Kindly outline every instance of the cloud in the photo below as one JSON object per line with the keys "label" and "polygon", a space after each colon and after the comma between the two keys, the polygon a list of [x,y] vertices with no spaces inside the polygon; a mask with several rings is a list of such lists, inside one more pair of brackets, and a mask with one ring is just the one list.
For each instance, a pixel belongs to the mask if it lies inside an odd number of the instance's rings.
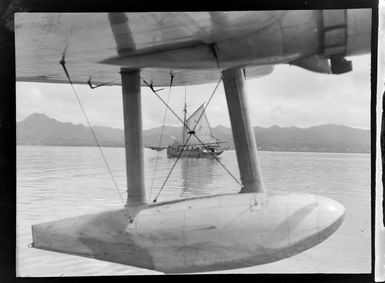
{"label": "cloud", "polygon": [[[307,127],[325,123],[342,124],[354,127],[370,128],[370,55],[352,57],[353,63],[353,72],[341,75],[326,75],[307,71],[297,67],[284,65],[277,66],[272,74],[258,79],[247,80],[248,99],[251,125],[268,127],[273,125]],[[68,84],[49,84],[17,82],[17,120],[21,120],[35,112],[44,113],[51,117],[61,121],[85,124],[85,118],[71,88]],[[92,90],[87,85],[76,85],[77,92],[91,123],[95,125],[102,125],[123,128],[123,116],[121,86],[103,87]],[[143,128],[147,129],[161,126],[163,121],[165,107],[153,93],[147,88],[142,88],[142,106]],[[229,127],[230,123],[224,90],[222,84],[213,97],[207,109],[207,115],[212,126],[221,125]],[[205,85],[187,87],[187,101],[189,114],[193,113],[203,102],[207,102],[215,87],[216,83]],[[180,118],[183,118],[185,87],[172,87],[170,96],[170,106]],[[179,126],[182,124],[168,110],[166,124]],[[170,90],[166,88],[158,94],[166,101]]]}

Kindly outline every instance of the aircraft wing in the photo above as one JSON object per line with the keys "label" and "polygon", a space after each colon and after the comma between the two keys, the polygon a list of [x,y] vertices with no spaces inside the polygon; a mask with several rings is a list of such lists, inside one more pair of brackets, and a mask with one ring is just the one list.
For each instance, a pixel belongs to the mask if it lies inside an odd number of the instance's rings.
{"label": "aircraft wing", "polygon": [[[204,46],[220,41],[227,40],[255,32],[264,28],[281,16],[283,12],[272,11],[268,12],[202,12],[188,13],[184,12],[148,13],[118,13],[114,14],[100,13],[15,13],[16,79],[19,81],[57,83],[69,83],[59,62],[65,49],[66,66],[74,83],[86,84],[90,77],[93,84],[110,83],[114,85],[120,85],[120,66],[101,64],[103,60],[124,55],[153,54],[159,52],[189,47]],[[167,86],[170,82],[170,70],[174,75],[174,85],[186,85],[201,84],[218,81],[220,74],[214,55],[211,59],[213,67],[209,68],[195,68],[141,67],[141,76],[148,82],[153,82],[155,86]],[[273,68],[269,65],[251,67],[247,71],[247,78],[262,76],[270,73]]]}
{"label": "aircraft wing", "polygon": [[269,74],[275,64],[293,64],[314,72],[342,74],[351,70],[351,63],[345,60],[345,56],[367,53],[370,49],[370,9],[354,9],[348,10],[249,11],[235,12],[162,12],[140,13],[15,13],[16,79],[20,81],[64,83],[69,82],[59,62],[65,50],[66,66],[73,82],[81,84],[87,83],[89,79],[95,84],[120,84],[120,67],[140,69],[142,78],[156,86],[168,86],[170,82],[170,70],[174,75],[174,85],[191,85],[215,82],[219,79],[221,71],[230,68],[246,68],[247,78],[253,78]]}

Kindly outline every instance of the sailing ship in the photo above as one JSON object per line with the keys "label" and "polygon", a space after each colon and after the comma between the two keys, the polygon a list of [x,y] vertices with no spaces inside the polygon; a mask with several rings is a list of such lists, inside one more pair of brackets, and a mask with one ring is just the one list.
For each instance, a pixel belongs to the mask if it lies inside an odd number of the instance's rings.
{"label": "sailing ship", "polygon": [[182,132],[182,143],[175,139],[173,143],[168,146],[167,151],[167,158],[179,157],[199,158],[214,157],[220,155],[223,151],[220,146],[221,142],[214,134],[209,124],[208,118],[205,113],[204,103],[186,120],[186,104],[185,102],[184,113],[184,122]]}

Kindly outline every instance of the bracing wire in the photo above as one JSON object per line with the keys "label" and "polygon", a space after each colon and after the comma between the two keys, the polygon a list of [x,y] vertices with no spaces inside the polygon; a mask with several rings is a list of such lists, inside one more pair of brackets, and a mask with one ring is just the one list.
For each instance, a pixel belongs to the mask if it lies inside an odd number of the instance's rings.
{"label": "bracing wire", "polygon": [[[178,120],[182,122],[185,126],[204,147],[207,148],[201,140],[197,137],[195,133],[195,129],[203,115],[204,111],[201,114],[192,131],[185,122],[181,120],[181,119],[168,105],[157,93],[153,91],[153,92],[170,111],[176,116]],[[176,165],[177,162],[182,154],[183,151],[189,140],[192,135],[190,135],[183,146],[182,149],[179,154],[170,171],[160,189],[156,197],[153,202],[156,202],[158,197],[163,189],[168,179]],[[209,151],[211,154],[217,161],[226,171],[240,186],[241,184],[229,170],[223,165],[215,154]],[[217,89],[223,77],[221,75],[221,77],[217,84],[206,105],[204,109],[206,109]],[[146,81],[142,78],[143,82],[148,86],[150,86]]]}
{"label": "bracing wire", "polygon": [[[182,154],[192,135],[190,134],[187,139],[177,157],[177,158],[169,172],[158,193],[153,202],[156,202],[167,181],[176,165]],[[203,115],[203,112],[202,112],[199,118],[192,131],[192,132],[194,132],[196,127],[197,126],[200,119]],[[190,132],[191,132],[191,130],[188,128]]]}
{"label": "bracing wire", "polygon": [[[209,152],[225,170],[240,186],[241,184],[229,170],[223,165],[215,154],[209,151]],[[180,121],[184,124],[187,129],[191,132],[191,130],[185,122],[181,120],[181,119],[164,101],[158,94],[154,92],[157,96],[170,110],[177,118]],[[221,77],[216,86],[207,103],[205,108],[203,109],[206,109],[216,91],[222,79],[222,77]],[[197,137],[195,133],[194,132],[194,137],[206,148],[207,148],[201,140]],[[203,111],[201,114],[201,115],[195,125],[196,126],[203,115]],[[146,81],[142,80],[147,84],[148,85]]]}
{"label": "bracing wire", "polygon": [[153,201],[155,203],[157,200],[164,187],[170,176],[177,163],[181,156],[189,140],[192,135],[189,135],[185,143],[184,143],[182,148],[177,157],[177,158],[174,163],[168,174],[161,187]]}
{"label": "bracing wire", "polygon": [[[240,186],[241,184],[238,180],[224,165],[215,154],[210,151],[208,151],[216,160],[224,169]],[[204,108],[204,110],[201,114],[198,120],[195,125],[194,130],[195,128],[199,122],[209,104],[219,85],[223,77],[221,76],[220,80],[219,81]],[[194,134],[194,137],[206,148],[207,148],[201,140]]]}
{"label": "bracing wire", "polygon": [[[98,149],[99,149],[102,158],[105,164],[112,179],[114,185],[123,204],[124,206],[124,201],[116,181],[112,173],[111,169],[109,165],[102,149],[95,133],[92,127],[88,117],[79,97],[79,96],[73,84],[68,71],[65,65],[65,52],[64,50],[63,56],[60,62],[62,66],[70,84],[75,95],[77,101],[85,118],[89,128],[92,134]],[[132,222],[132,217],[128,214],[129,217]]]}
{"label": "bracing wire", "polygon": [[[151,198],[152,192],[157,168],[158,160],[160,152],[158,150],[156,160],[155,159],[155,164],[154,168],[152,181],[149,196],[149,201]],[[168,109],[166,106],[162,125],[161,134],[159,140],[158,147],[161,147],[165,125],[167,115],[167,111]],[[167,99],[167,105],[169,102],[170,97],[171,93],[171,90],[174,76],[171,70],[170,75],[170,82],[169,91]],[[153,88],[152,89],[153,91]]]}

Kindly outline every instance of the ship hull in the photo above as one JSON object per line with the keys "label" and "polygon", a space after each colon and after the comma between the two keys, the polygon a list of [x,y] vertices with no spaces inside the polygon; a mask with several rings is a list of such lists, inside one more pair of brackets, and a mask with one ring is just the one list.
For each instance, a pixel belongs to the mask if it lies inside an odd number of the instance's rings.
{"label": "ship hull", "polygon": [[[216,156],[220,155],[223,151],[224,150],[219,151],[209,152],[202,151],[201,149],[195,150],[184,149],[180,157],[187,158],[214,158],[214,156]],[[181,151],[181,149],[179,148],[174,148],[171,147],[167,148],[167,157],[170,158],[175,158],[179,156]]]}
{"label": "ship hull", "polygon": [[161,151],[165,149],[165,147],[159,147],[151,146],[146,147],[152,150]]}

